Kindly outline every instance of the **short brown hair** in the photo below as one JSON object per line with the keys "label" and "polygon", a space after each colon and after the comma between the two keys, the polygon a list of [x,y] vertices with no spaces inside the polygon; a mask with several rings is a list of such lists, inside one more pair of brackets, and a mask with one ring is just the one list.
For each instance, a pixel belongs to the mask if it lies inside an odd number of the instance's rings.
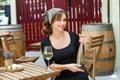
{"label": "short brown hair", "polygon": [[48,17],[49,15],[47,11],[42,17],[42,25],[43,27],[41,33],[42,31],[42,33],[45,37],[49,37],[52,33],[52,29],[51,24],[52,24],[57,20],[60,20],[62,16],[62,15],[64,12],[67,17],[67,14],[64,10],[60,9],[62,10],[57,11],[54,15],[51,20],[51,23],[49,21]]}

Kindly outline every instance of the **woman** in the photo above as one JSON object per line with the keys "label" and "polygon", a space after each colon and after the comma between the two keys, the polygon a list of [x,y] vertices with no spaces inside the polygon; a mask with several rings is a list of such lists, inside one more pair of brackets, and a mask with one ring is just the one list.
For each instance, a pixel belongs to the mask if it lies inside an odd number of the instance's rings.
{"label": "woman", "polygon": [[79,38],[76,33],[72,32],[68,32],[64,30],[67,24],[67,16],[65,11],[59,8],[52,8],[43,15],[43,28],[42,32],[46,37],[46,38],[42,40],[41,44],[42,48],[42,52],[45,46],[52,46],[54,56],[53,57],[50,61],[50,63],[49,67],[54,69],[58,69],[62,71],[61,72],[60,75],[55,78],[55,80],[88,80],[88,76],[84,71],[83,69],[79,68],[81,66],[78,64],[76,64],[77,54],[79,45],[83,45],[79,43]]}

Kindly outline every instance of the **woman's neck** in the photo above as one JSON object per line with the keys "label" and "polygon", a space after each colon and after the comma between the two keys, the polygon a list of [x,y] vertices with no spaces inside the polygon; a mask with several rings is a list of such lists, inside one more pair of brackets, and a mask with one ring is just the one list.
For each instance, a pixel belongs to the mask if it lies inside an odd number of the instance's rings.
{"label": "woman's neck", "polygon": [[65,36],[65,31],[60,31],[62,32],[53,32],[51,35],[51,37],[55,39],[59,39]]}
{"label": "woman's neck", "polygon": [[55,49],[62,49],[66,47],[70,44],[70,39],[69,34],[65,31],[61,32],[58,33],[58,32],[52,34],[49,38],[52,45]]}

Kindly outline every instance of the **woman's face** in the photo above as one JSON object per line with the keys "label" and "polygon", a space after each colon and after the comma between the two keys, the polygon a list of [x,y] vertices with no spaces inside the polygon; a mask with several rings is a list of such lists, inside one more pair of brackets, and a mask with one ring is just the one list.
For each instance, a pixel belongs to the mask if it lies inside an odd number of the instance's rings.
{"label": "woman's face", "polygon": [[62,13],[61,19],[60,20],[56,20],[52,25],[53,32],[54,30],[57,31],[63,31],[65,29],[67,22],[66,18],[67,20],[67,18],[65,14],[66,13]]}

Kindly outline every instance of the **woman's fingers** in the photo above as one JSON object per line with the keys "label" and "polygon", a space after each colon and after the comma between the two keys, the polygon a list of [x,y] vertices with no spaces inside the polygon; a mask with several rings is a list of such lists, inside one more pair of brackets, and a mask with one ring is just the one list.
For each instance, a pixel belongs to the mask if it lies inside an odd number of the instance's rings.
{"label": "woman's fingers", "polygon": [[86,36],[79,33],[79,37],[82,38],[80,37],[84,37]]}
{"label": "woman's fingers", "polygon": [[79,41],[81,44],[82,46],[82,44],[86,43],[86,39],[85,35],[81,35],[79,32]]}
{"label": "woman's fingers", "polygon": [[77,64],[67,64],[67,69],[73,72],[84,72],[84,70],[80,68],[77,68],[81,66],[82,65]]}

